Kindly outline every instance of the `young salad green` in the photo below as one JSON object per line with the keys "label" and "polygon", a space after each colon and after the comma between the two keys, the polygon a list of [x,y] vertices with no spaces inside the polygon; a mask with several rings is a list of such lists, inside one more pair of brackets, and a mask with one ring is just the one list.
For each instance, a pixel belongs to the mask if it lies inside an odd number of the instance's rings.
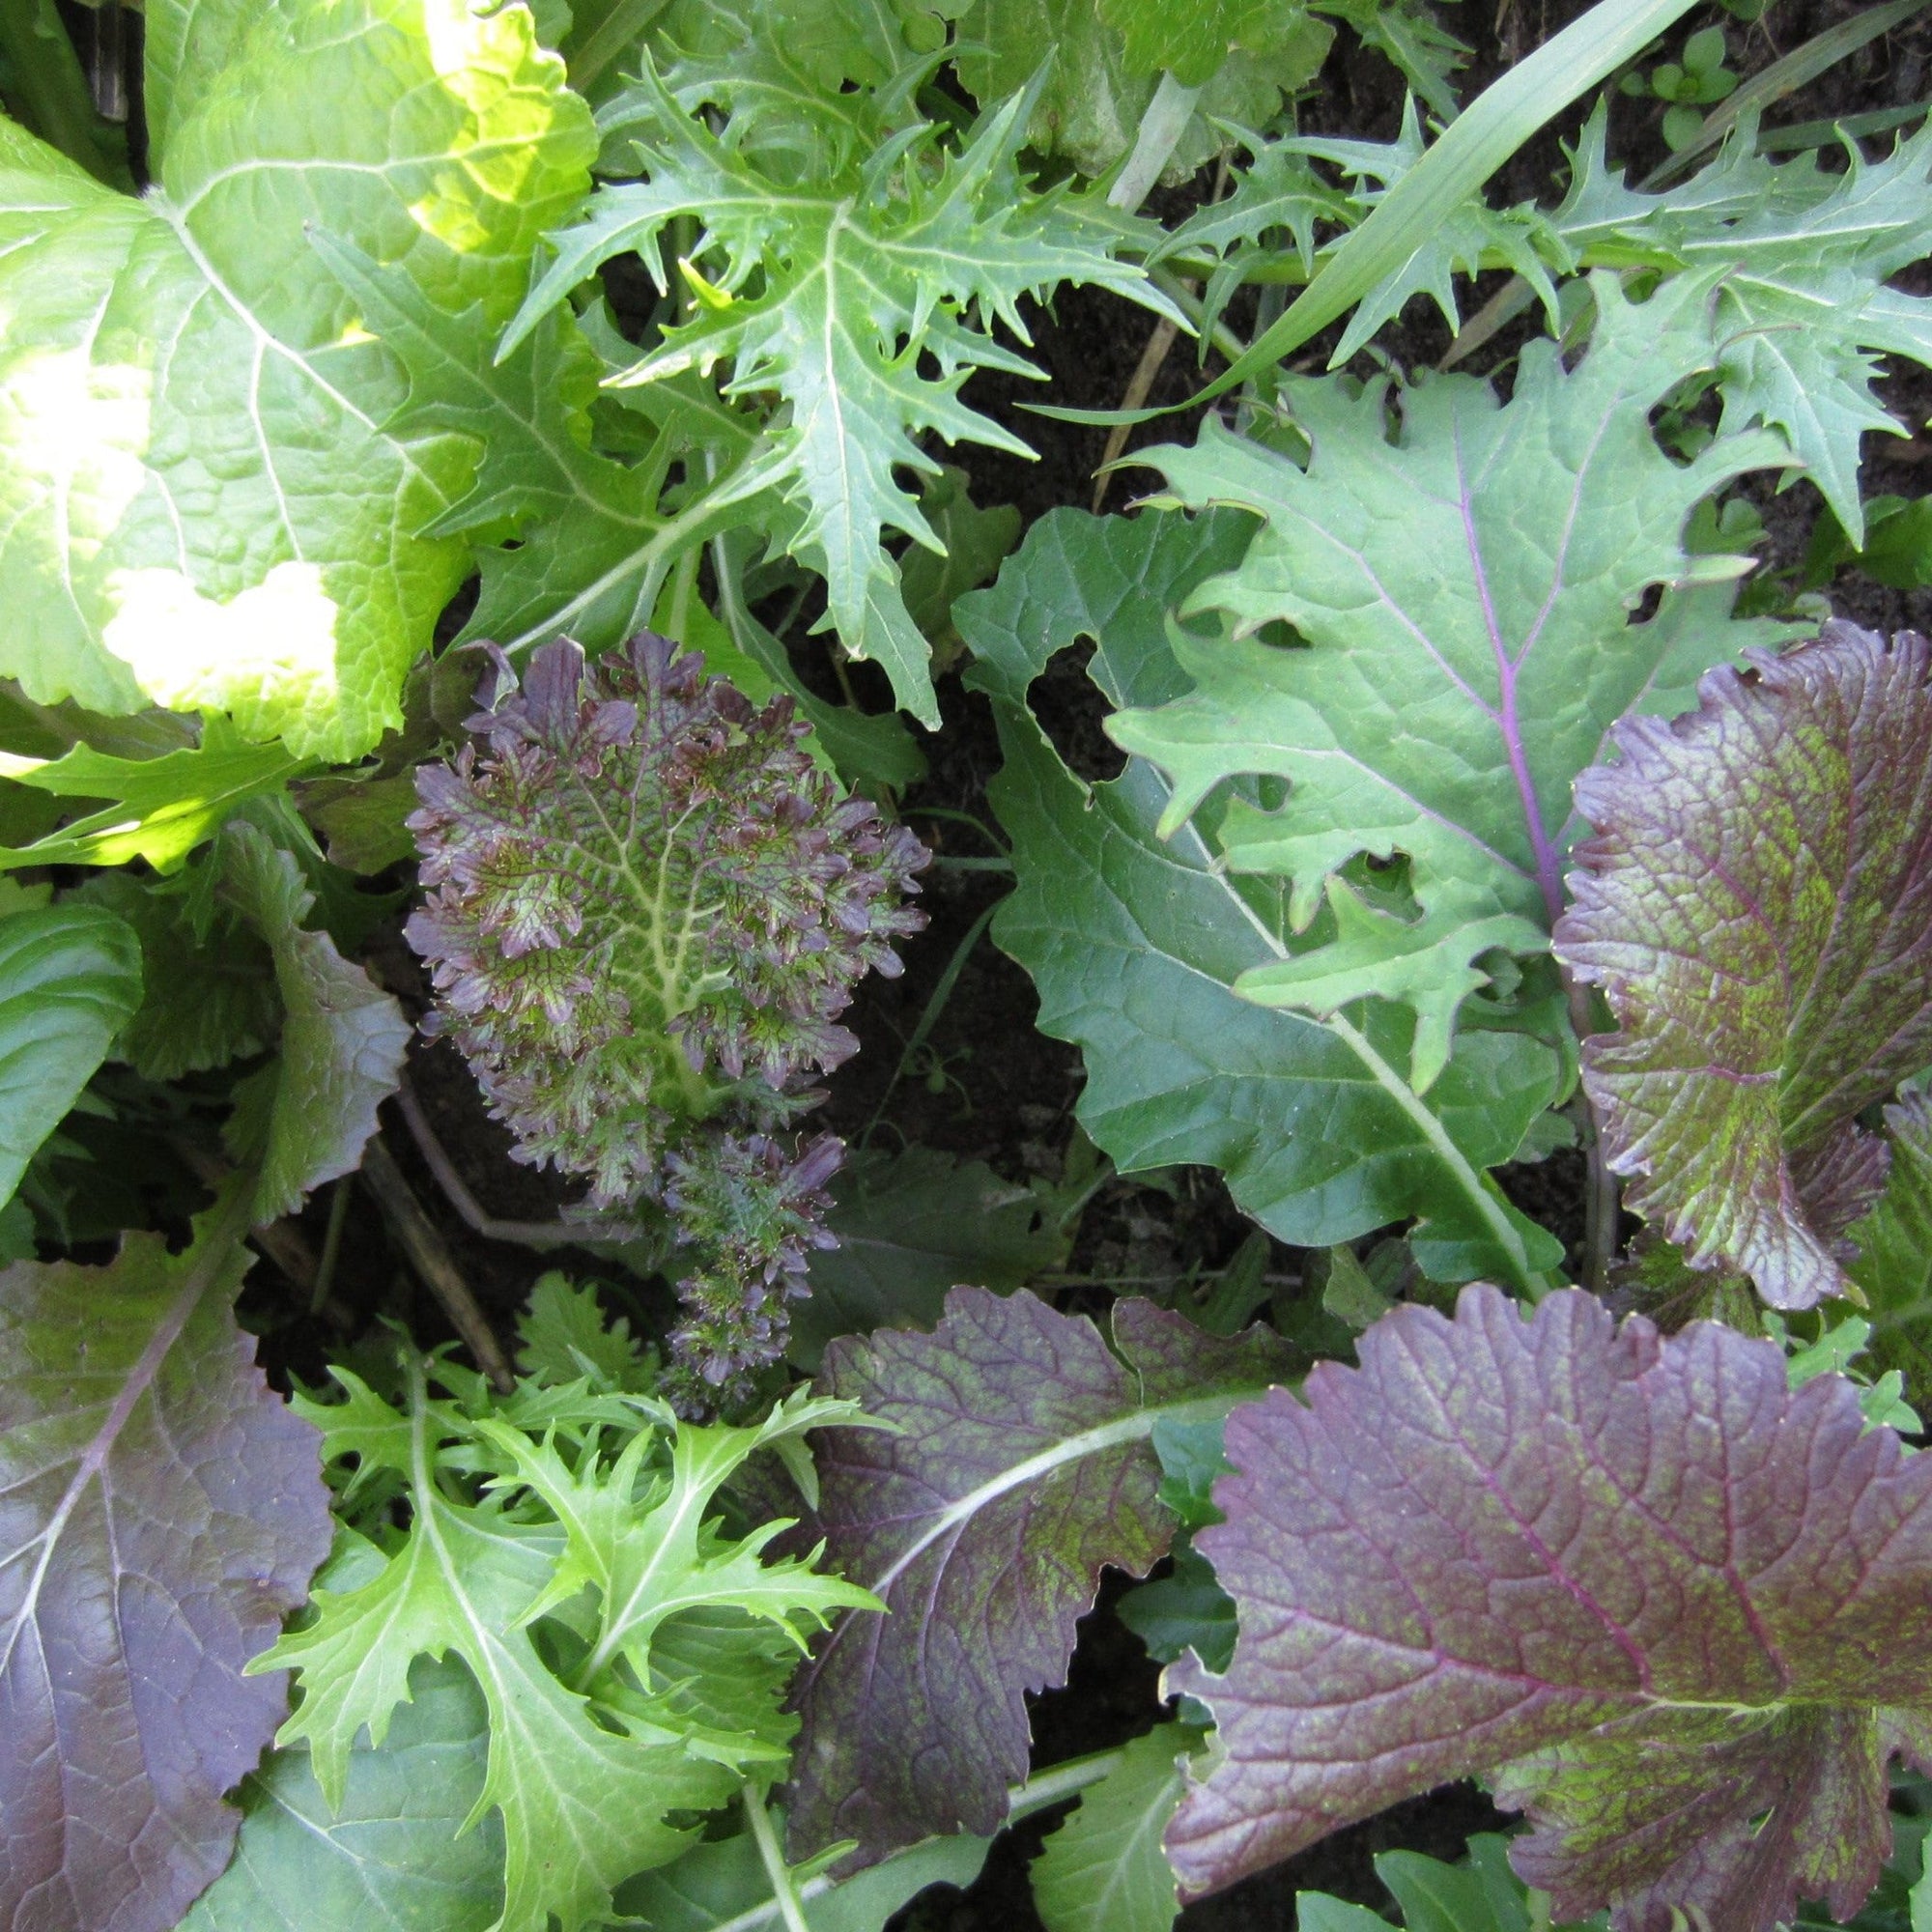
{"label": "young salad green", "polygon": [[[894,1923],[1149,1932],[1256,1874],[1211,1921],[1364,1932],[1932,1927],[1932,526],[1908,490],[1932,371],[1932,160],[1921,6],[1618,0],[1486,23],[1406,0],[53,0],[0,8],[0,1921],[6,1932],[877,1932]],[[1364,1857],[1347,1830],[1408,1802],[1418,1848]],[[1334,1894],[1277,1868],[1329,1836]],[[1222,1232],[1183,1263],[1186,1213]]]}

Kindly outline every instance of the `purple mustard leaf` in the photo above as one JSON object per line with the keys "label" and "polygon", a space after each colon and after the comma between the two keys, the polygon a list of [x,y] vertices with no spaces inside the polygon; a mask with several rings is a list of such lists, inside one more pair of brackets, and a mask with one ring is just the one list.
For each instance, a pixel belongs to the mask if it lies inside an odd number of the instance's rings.
{"label": "purple mustard leaf", "polygon": [[1556,952],[1579,978],[1602,984],[1623,1031],[1586,1042],[1583,1076],[1616,1171],[1634,1179],[1630,1202],[1702,1267],[1725,1261],[1745,1270],[1774,1306],[1801,1309],[1846,1288],[1835,1236],[1872,1204],[1884,1179],[1885,1150],[1853,1118],[1932,1056],[1932,645],[1912,632],[1886,639],[1834,620],[1817,639],[1780,656],[1750,652],[1747,671],[1719,667],[1700,682],[1698,710],[1673,722],[1629,719],[1615,732],[1620,760],[1583,773],[1577,802],[1597,835],[1577,849],[1573,906],[1556,926]]}
{"label": "purple mustard leaf", "polygon": [[178,1256],[156,1236],[133,1234],[106,1267],[19,1263],[0,1274],[0,1924],[42,1932],[167,1932],[227,1863],[241,1817],[221,1797],[254,1768],[289,1705],[286,1675],[242,1677],[242,1665],[272,1641],[330,1546],[330,1520],[315,1431],[270,1392],[231,1309],[248,1257],[217,1221]]}
{"label": "purple mustard leaf", "polygon": [[1149,1437],[1161,1416],[1217,1414],[1288,1373],[1287,1346],[1263,1329],[1220,1339],[1142,1299],[1117,1305],[1109,1342],[1090,1319],[1060,1314],[1025,1291],[1007,1296],[960,1286],[935,1331],[885,1330],[830,1344],[817,1388],[850,1398],[894,1430],[831,1429],[816,1437],[822,1500],[809,1533],[827,1538],[827,1561],[884,1599],[889,1612],[842,1619],[801,1673],[793,1695],[801,1716],[790,1833],[801,1849],[853,1837],[866,1863],[930,1833],[995,1832],[1007,1814],[1007,1784],[1026,1776],[1030,1736],[1024,1693],[1064,1683],[1078,1618],[1091,1607],[1103,1565],[1142,1576],[1169,1548],[1178,1520],[1157,1494],[1162,1471]]}
{"label": "purple mustard leaf", "polygon": [[1512,1853],[1522,1876],[1552,1892],[1559,1919],[1611,1906],[1617,1932],[1663,1932],[1672,1908],[1700,1909],[1713,1932],[1766,1932],[1810,1895],[1848,1918],[1875,1880],[1889,1841],[1885,1766],[1894,1751],[1932,1764],[1932,1458],[1909,1458],[1889,1429],[1866,1429],[1854,1385],[1830,1374],[1791,1390],[1779,1348],[1708,1321],[1666,1339],[1640,1317],[1618,1326],[1594,1296],[1562,1290],[1526,1314],[1491,1286],[1464,1289],[1453,1321],[1418,1305],[1398,1308],[1361,1337],[1359,1371],[1324,1362],[1307,1377],[1301,1401],[1280,1390],[1230,1415],[1216,1502],[1229,1519],[1196,1537],[1237,1607],[1240,1636],[1224,1676],[1183,1659],[1165,1685],[1208,1703],[1219,1728],[1213,1768],[1187,1795],[1166,1840],[1185,1890],[1200,1894],[1293,1854],[1331,1831],[1450,1779],[1483,1773],[1537,1828]]}

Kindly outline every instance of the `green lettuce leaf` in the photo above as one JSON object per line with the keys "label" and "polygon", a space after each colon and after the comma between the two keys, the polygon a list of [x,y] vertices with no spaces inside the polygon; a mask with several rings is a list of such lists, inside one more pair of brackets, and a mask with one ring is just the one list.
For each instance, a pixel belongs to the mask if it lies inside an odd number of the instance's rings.
{"label": "green lettuce leaf", "polygon": [[1238,1205],[1284,1240],[1321,1247],[1417,1215],[1417,1256],[1441,1279],[1492,1274],[1529,1288],[1561,1258],[1556,1242],[1508,1205],[1483,1170],[1510,1158],[1559,1087],[1561,1062],[1552,1040],[1466,1027],[1426,1096],[1406,1076],[1415,1031],[1410,1015],[1391,1004],[1363,1002],[1326,1025],[1236,996],[1243,975],[1292,959],[1325,932],[1293,933],[1279,882],[1232,874],[1192,823],[1165,840],[1156,829],[1172,816],[1173,791],[1151,763],[1135,757],[1117,781],[1089,786],[1069,771],[1026,704],[1029,689],[1058,652],[1088,637],[1098,640],[1088,671],[1114,706],[1159,707],[1187,688],[1165,620],[1205,580],[1238,563],[1251,525],[1237,514],[1100,520],[1064,509],[1038,521],[994,588],[960,600],[954,614],[978,661],[969,680],[994,696],[1007,765],[989,790],[1012,843],[1017,888],[995,918],[995,941],[1031,972],[1041,994],[1041,1030],[1081,1045],[1089,1075],[1077,1111],[1089,1134],[1126,1172],[1189,1160],[1222,1168]]}
{"label": "green lettuce leaf", "polygon": [[0,301],[11,321],[0,361],[0,559],[12,588],[0,668],[36,698],[126,713],[147,702],[229,712],[246,738],[283,738],[296,755],[349,758],[400,722],[400,679],[468,568],[466,545],[419,533],[469,489],[479,449],[472,436],[385,428],[409,380],[308,240],[317,221],[384,263],[384,275],[415,291],[476,362],[522,297],[536,237],[566,216],[585,185],[593,139],[586,109],[564,88],[562,65],[537,48],[523,6],[486,13],[456,0],[156,0],[145,15],[156,184],[139,200],[113,192],[11,124],[0,120]]}
{"label": "green lettuce leaf", "polygon": [[1702,681],[1699,710],[1672,723],[1632,719],[1615,732],[1619,759],[1584,773],[1576,795],[1597,837],[1578,848],[1574,905],[1557,926],[1557,952],[1577,977],[1601,985],[1623,1031],[1585,1042],[1583,1073],[1614,1172],[1634,1178],[1629,1202],[1701,1268],[1726,1263],[1748,1273],[1764,1299],[1780,1308],[1805,1308],[1849,1287],[1835,1240],[1871,1203],[1885,1175],[1886,1145],[1855,1117],[1932,1058],[1932,645],[1910,632],[1892,641],[1835,621],[1815,641],[1779,657],[1754,651],[1745,673],[1722,666]]}

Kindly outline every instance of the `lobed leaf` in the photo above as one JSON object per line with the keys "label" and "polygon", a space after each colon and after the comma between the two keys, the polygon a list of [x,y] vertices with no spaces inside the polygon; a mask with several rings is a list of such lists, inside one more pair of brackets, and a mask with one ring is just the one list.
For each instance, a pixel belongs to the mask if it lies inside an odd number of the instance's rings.
{"label": "lobed leaf", "polygon": [[885,1602],[888,1615],[846,1615],[802,1671],[792,1693],[803,1719],[793,1773],[792,1842],[805,1850],[856,1838],[856,1859],[868,1863],[931,1833],[992,1833],[1007,1814],[1007,1785],[1025,1776],[1029,1731],[1023,1694],[1063,1681],[1078,1618],[1091,1606],[1103,1564],[1141,1576],[1168,1548],[1176,1519],[1158,1497],[1159,1465],[1148,1438],[1161,1416],[1223,1411],[1234,1397],[1286,1372],[1286,1347],[1261,1328],[1223,1341],[1143,1300],[1117,1304],[1109,1342],[1088,1319],[1061,1315],[1024,1291],[1006,1297],[961,1286],[934,1332],[886,1330],[832,1343],[817,1386],[856,1404],[881,1429],[827,1431],[817,1454],[822,1498],[810,1523],[832,1562]]}
{"label": "lobed leaf", "polygon": [[1706,1321],[1666,1340],[1634,1317],[1618,1330],[1599,1301],[1573,1290],[1550,1294],[1530,1315],[1482,1284],[1463,1291],[1454,1321],[1415,1305],[1399,1308],[1361,1337],[1359,1372],[1321,1363],[1296,1399],[1279,1391],[1229,1417],[1226,1451],[1236,1472],[1214,1492],[1229,1520],[1197,1539],[1238,1606],[1242,1631],[1224,1677],[1185,1661],[1169,1670],[1168,1687],[1206,1701],[1218,1723],[1217,1759],[1185,1798],[1167,1841],[1185,1891],[1217,1888],[1405,1797],[1477,1772],[1536,1829],[1512,1846],[1515,1867],[1568,1919],[1610,1904],[1617,1928],[1659,1932],[1685,1912],[1724,1932],[1767,1932],[1813,1895],[1849,1919],[1878,1875],[1889,1840],[1885,1763],[1898,1751],[1923,1765],[1932,1748],[1932,1462],[1907,1456],[1891,1431],[1866,1428],[1856,1388],[1830,1374],[1790,1390],[1782,1350]]}
{"label": "lobed leaf", "polygon": [[1165,624],[1166,611],[1241,557],[1246,520],[1234,514],[1103,520],[1063,509],[1038,521],[994,588],[960,600],[956,619],[978,662],[969,681],[993,696],[1007,765],[988,789],[1012,842],[1017,888],[995,916],[995,940],[1032,973],[1041,994],[1041,1030],[1080,1044],[1089,1073],[1078,1110],[1083,1126],[1123,1171],[1192,1160],[1223,1169],[1238,1205],[1284,1240],[1324,1246],[1406,1216],[1423,1216],[1417,1251],[1443,1279],[1492,1273],[1527,1287],[1559,1259],[1554,1241],[1509,1207],[1481,1170],[1512,1157],[1532,1121],[1555,1095],[1559,1067],[1552,1046],[1526,1034],[1466,1030],[1426,1097],[1406,1077],[1415,1028],[1399,1008],[1360,1009],[1345,1033],[1293,1012],[1270,1011],[1236,995],[1243,975],[1293,959],[1307,941],[1293,932],[1278,882],[1234,876],[1192,825],[1166,841],[1156,835],[1174,796],[1152,764],[1134,757],[1117,781],[1089,786],[1068,771],[1026,703],[1031,687],[1058,652],[1088,637],[1098,640],[1088,671],[1112,705],[1152,708],[1181,696],[1186,681]]}
{"label": "lobed leaf", "polygon": [[146,16],[156,185],[138,200],[107,189],[9,122],[0,122],[0,300],[11,320],[0,366],[0,519],[14,601],[0,668],[43,702],[71,696],[96,711],[124,714],[147,703],[230,711],[244,737],[285,739],[296,754],[352,758],[399,723],[401,676],[469,567],[464,544],[421,532],[470,487],[478,451],[471,436],[387,427],[408,380],[308,242],[317,213],[426,300],[474,361],[524,293],[530,250],[582,192],[593,143],[587,111],[564,87],[562,64],[536,47],[524,7],[482,13],[459,0],[158,0]]}
{"label": "lobed leaf", "polygon": [[0,1920],[47,1932],[167,1932],[227,1862],[240,1818],[221,1796],[253,1767],[286,1706],[286,1679],[244,1680],[243,1665],[273,1637],[327,1550],[331,1525],[311,1426],[291,1412],[253,1365],[254,1342],[237,1329],[231,1305],[247,1264],[237,1204],[199,1224],[193,1246],[170,1256],[160,1236],[133,1234],[107,1266],[20,1262],[0,1273]]}
{"label": "lobed leaf", "polygon": [[70,1110],[141,1003],[141,952],[133,929],[106,910],[80,904],[25,908],[0,917],[0,1206],[12,1200],[31,1158]]}
{"label": "lobed leaf", "polygon": [[[1719,619],[1700,628],[1629,621],[1646,588],[1691,575],[1683,530],[1696,501],[1728,476],[1786,457],[1781,443],[1761,434],[1719,440],[1689,466],[1671,462],[1652,437],[1649,412],[1676,383],[1712,363],[1709,281],[1676,281],[1637,307],[1602,275],[1593,280],[1601,312],[1588,355],[1568,370],[1553,341],[1528,345],[1508,404],[1472,378],[1439,378],[1404,395],[1399,436],[1389,439],[1385,384],[1354,394],[1337,380],[1291,382],[1286,397],[1313,447],[1306,467],[1209,421],[1192,451],[1170,445],[1150,454],[1184,504],[1237,503],[1264,521],[1236,567],[1194,588],[1182,611],[1226,612],[1220,636],[1176,632],[1175,651],[1197,689],[1156,710],[1127,710],[1109,722],[1110,736],[1169,773],[1175,788],[1158,827],[1170,838],[1226,781],[1251,773],[1290,781],[1288,799],[1273,810],[1237,800],[1222,818],[1216,848],[1231,867],[1286,881],[1292,926],[1306,929],[1326,900],[1336,928],[1324,945],[1247,969],[1235,989],[1247,999],[1326,1014],[1367,995],[1409,1008],[1417,1023],[1410,1078],[1425,1092],[1447,1061],[1460,1008],[1488,980],[1491,954],[1538,952],[1561,906],[1573,781],[1601,752],[1613,722],[1683,678],[1687,654],[1702,668],[1738,651],[1751,635]],[[1403,855],[1418,917],[1379,904],[1341,869],[1363,855],[1379,862]],[[1254,635],[1272,621],[1293,625],[1297,649]]]}
{"label": "lobed leaf", "polygon": [[1634,1178],[1630,1200],[1700,1267],[1726,1261],[1749,1273],[1766,1301],[1797,1309],[1847,1289],[1834,1240],[1870,1202],[1884,1174],[1885,1147],[1854,1119],[1932,1056],[1932,645],[1910,632],[1892,641],[1835,621],[1815,641],[1778,657],[1753,651],[1746,672],[1720,667],[1701,682],[1699,710],[1671,724],[1633,719],[1614,733],[1621,759],[1581,776],[1577,802],[1598,835],[1578,849],[1574,906],[1558,925],[1558,953],[1578,977],[1602,985],[1623,1031],[1586,1042],[1583,1073],[1616,1172]]}

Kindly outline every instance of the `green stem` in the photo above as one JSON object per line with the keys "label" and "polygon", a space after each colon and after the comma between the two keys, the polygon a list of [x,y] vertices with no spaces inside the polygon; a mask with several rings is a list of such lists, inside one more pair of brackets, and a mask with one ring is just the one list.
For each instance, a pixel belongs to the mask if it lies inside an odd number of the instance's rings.
{"label": "green stem", "polygon": [[761,1793],[749,1781],[743,1786],[743,1806],[752,1834],[757,1847],[786,1932],[810,1932],[800,1898],[781,1850]]}

